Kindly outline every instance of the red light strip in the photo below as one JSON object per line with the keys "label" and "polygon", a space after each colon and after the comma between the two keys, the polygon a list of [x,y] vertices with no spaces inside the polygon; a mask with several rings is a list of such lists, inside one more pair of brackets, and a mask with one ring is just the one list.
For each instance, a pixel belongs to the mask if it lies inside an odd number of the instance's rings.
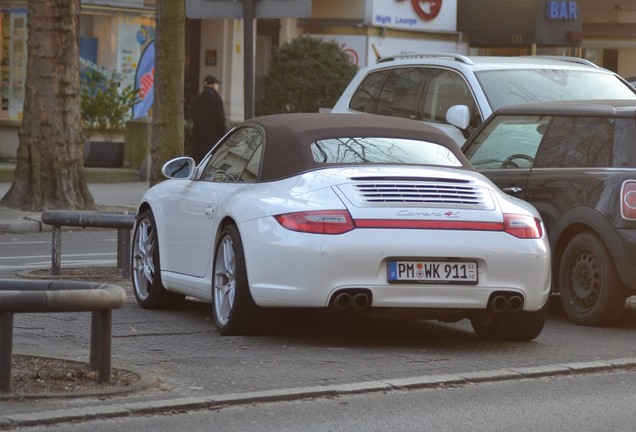
{"label": "red light strip", "polygon": [[417,220],[395,220],[373,219],[362,219],[354,221],[356,228],[389,228],[434,229],[469,230],[494,231],[504,231],[503,223],[499,222],[482,222],[460,221],[437,221],[431,220],[427,221]]}

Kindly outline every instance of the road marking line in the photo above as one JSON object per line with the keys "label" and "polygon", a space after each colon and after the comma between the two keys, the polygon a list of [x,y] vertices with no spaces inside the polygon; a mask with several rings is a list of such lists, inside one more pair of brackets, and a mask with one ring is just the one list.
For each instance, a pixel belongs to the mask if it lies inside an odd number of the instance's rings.
{"label": "road marking line", "polygon": [[[113,256],[118,254],[115,252],[111,253],[107,252],[105,253],[79,254],[61,254],[61,258],[81,257],[96,256]],[[4,257],[0,257],[0,260],[21,259],[40,258],[44,258],[51,257],[50,253],[49,255],[40,255],[18,256]]]}

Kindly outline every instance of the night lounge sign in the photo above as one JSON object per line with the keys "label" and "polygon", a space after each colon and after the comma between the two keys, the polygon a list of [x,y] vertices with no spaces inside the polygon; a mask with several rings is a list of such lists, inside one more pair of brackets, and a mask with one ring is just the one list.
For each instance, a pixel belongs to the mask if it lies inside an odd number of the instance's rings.
{"label": "night lounge sign", "polygon": [[371,0],[371,7],[367,12],[365,22],[373,26],[400,29],[404,29],[418,31],[428,31],[432,30],[441,31],[456,31],[456,23],[457,5],[456,0],[396,0],[392,1],[382,0]]}

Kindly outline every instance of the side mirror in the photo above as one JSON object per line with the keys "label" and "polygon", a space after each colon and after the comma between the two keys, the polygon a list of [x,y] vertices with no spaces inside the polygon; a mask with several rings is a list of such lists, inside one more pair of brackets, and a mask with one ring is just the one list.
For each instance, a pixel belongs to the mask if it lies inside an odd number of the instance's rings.
{"label": "side mirror", "polygon": [[165,163],[162,168],[162,174],[168,178],[175,179],[185,179],[190,177],[194,171],[195,163],[193,159],[189,157],[180,157],[171,160]]}
{"label": "side mirror", "polygon": [[464,130],[469,126],[470,122],[470,113],[469,108],[465,105],[455,105],[450,107],[447,111],[446,116],[446,121],[450,124],[460,129],[460,130]]}

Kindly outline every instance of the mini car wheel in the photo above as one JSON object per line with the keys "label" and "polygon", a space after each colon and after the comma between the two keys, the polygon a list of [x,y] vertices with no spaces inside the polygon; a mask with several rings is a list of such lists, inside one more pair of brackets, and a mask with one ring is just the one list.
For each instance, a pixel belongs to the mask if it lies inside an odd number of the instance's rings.
{"label": "mini car wheel", "polygon": [[235,226],[229,225],[222,230],[215,254],[212,293],[212,309],[215,323],[220,333],[224,335],[234,335],[248,333],[253,330],[256,317],[257,307],[250,294],[243,248],[239,231]]}
{"label": "mini car wheel", "polygon": [[576,324],[600,326],[613,324],[617,322],[623,309],[627,295],[608,251],[600,239],[592,233],[582,233],[575,236],[566,247],[563,253],[559,268],[559,286],[561,303],[569,319]]}
{"label": "mini car wheel", "polygon": [[485,339],[519,341],[529,341],[535,338],[541,333],[548,315],[548,303],[539,310],[534,312],[521,311],[523,312],[517,312],[485,313],[471,318],[471,324],[476,334],[480,337]]}
{"label": "mini car wheel", "polygon": [[140,215],[134,231],[131,262],[133,289],[136,300],[141,307],[148,309],[158,309],[177,305],[183,300],[184,296],[169,292],[162,285],[160,274],[160,266],[158,240],[156,233],[156,225],[152,211],[148,210]]}

